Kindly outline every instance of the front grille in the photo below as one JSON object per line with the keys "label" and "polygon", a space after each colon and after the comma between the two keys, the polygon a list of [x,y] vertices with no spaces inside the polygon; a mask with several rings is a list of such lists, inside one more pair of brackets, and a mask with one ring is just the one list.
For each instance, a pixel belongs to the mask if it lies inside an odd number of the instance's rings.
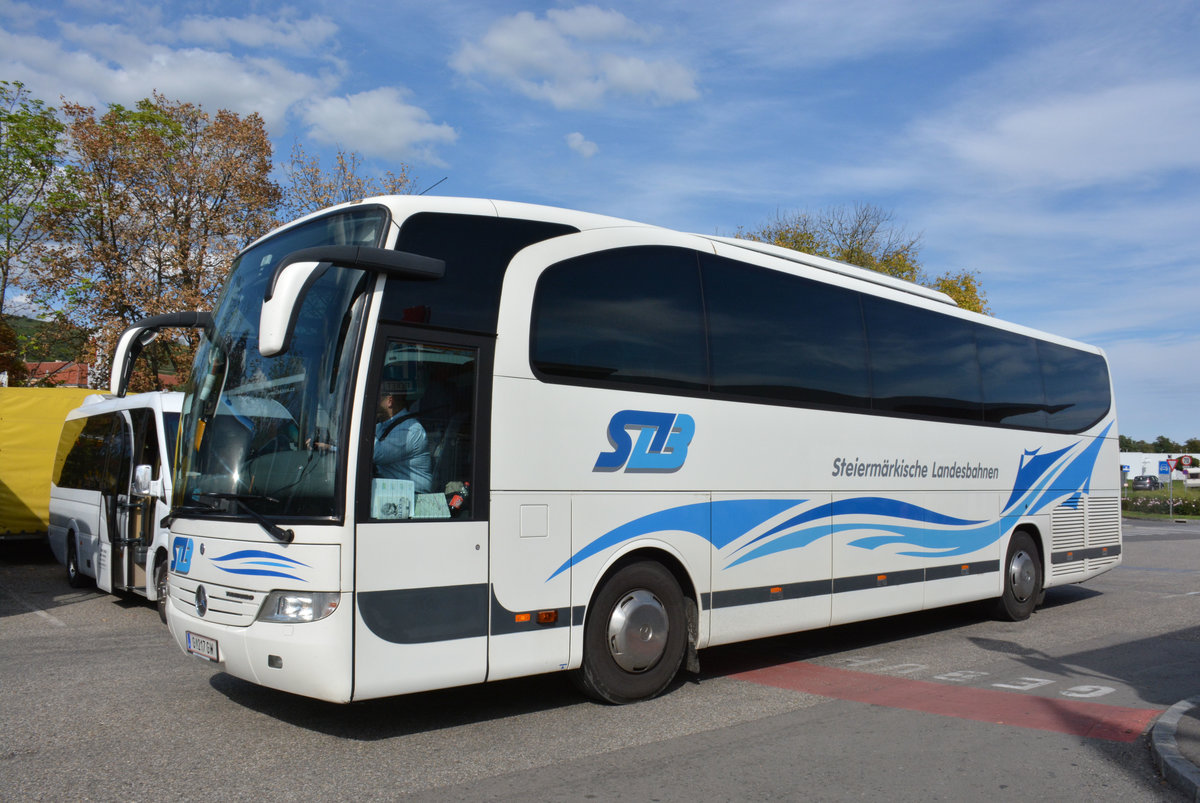
{"label": "front grille", "polygon": [[207,610],[202,620],[216,624],[243,627],[250,625],[256,618],[266,596],[265,592],[257,592],[223,586],[210,583],[201,583],[186,577],[173,575],[170,582],[171,603],[192,616],[198,616],[196,604],[196,591],[200,584],[204,586],[207,596]]}

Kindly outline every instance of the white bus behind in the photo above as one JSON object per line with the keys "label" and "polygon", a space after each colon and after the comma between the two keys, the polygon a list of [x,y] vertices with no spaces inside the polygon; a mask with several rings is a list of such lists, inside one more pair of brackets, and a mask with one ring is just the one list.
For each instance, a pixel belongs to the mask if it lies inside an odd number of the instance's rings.
{"label": "white bus behind", "polygon": [[168,514],[171,491],[171,470],[183,393],[153,392],[120,398],[92,395],[66,416],[53,468],[49,507],[48,543],[57,559],[66,566],[68,583],[77,588],[94,582],[103,592],[135,592],[156,603],[165,622],[168,530],[159,523]]}

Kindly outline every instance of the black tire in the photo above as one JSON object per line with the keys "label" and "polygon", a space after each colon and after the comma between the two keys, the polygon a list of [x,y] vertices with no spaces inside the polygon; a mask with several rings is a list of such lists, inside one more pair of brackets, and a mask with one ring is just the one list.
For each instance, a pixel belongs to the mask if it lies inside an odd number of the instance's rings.
{"label": "black tire", "polygon": [[997,618],[1009,621],[1021,621],[1030,617],[1043,595],[1043,568],[1034,540],[1027,532],[1017,531],[1011,538],[1004,563],[1002,567],[1004,590],[1001,596],[995,600],[995,614]]}
{"label": "black tire", "polygon": [[688,640],[688,627],[682,591],[674,575],[658,562],[645,561],[624,566],[604,582],[590,604],[585,624],[582,666],[572,675],[576,683],[590,697],[613,704],[624,704],[651,698],[663,692],[675,678],[684,657]]}
{"label": "black tire", "polygon": [[156,593],[156,605],[159,617],[162,623],[166,624],[167,620],[166,605],[167,607],[167,564],[165,559],[159,559],[156,563],[154,571],[154,582]]}
{"label": "black tire", "polygon": [[66,566],[67,580],[70,587],[75,588],[83,588],[89,585],[89,578],[82,574],[79,568],[78,554],[73,533],[69,533],[67,540],[67,549]]}

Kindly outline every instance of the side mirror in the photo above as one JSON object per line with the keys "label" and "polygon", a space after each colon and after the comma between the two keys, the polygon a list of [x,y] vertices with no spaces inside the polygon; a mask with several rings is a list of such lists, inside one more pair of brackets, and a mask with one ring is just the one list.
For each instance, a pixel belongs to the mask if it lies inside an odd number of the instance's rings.
{"label": "side mirror", "polygon": [[445,267],[444,261],[405,252],[366,247],[338,245],[302,249],[287,255],[276,266],[266,291],[260,313],[259,350],[262,356],[269,357],[284,353],[289,349],[299,309],[310,287],[333,265],[411,279],[438,279],[444,275]]}
{"label": "side mirror", "polygon": [[135,466],[132,493],[133,495],[142,496],[146,496],[151,495],[152,475],[152,469],[150,465],[143,464]]}
{"label": "side mirror", "polygon": [[207,330],[212,326],[212,317],[209,312],[193,311],[183,312],[150,317],[139,320],[125,330],[120,337],[112,359],[110,379],[110,391],[114,396],[121,397],[125,395],[135,362],[141,351],[155,339],[162,328],[197,328]]}

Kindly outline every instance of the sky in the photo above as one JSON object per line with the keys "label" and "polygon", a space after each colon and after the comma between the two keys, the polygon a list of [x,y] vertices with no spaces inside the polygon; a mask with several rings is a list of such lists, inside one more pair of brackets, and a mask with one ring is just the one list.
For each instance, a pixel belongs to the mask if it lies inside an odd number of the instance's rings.
{"label": "sky", "polygon": [[410,168],[420,190],[576,208],[704,234],[733,235],[787,214],[873,204],[921,242],[920,260],[929,275],[976,270],[994,316],[1100,346],[1110,358],[1121,433],[1140,440],[1200,438],[1200,114],[1200,4],[1193,0],[959,0],[654,0],[591,4],[442,0],[256,2],[131,0],[0,0],[0,76],[49,103],[132,104],[156,91],[173,100],[263,117],[280,162],[297,142],[329,164],[337,147],[361,155],[363,173]]}

